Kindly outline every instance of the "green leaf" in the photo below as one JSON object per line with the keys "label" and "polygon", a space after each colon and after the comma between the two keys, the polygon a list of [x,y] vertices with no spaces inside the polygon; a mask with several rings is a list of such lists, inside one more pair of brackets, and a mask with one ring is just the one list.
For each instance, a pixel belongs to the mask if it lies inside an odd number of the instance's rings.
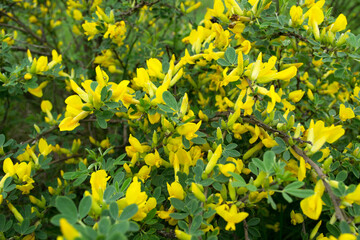
{"label": "green leaf", "polygon": [[283,190],[282,195],[284,198],[286,200],[290,203],[293,201],[291,197],[285,192]]}
{"label": "green leaf", "polygon": [[224,56],[226,61],[230,63],[230,64],[234,64],[236,60],[236,53],[234,48],[230,47],[226,49]]}
{"label": "green leaf", "polygon": [[260,218],[259,218],[253,217],[255,218],[251,218],[247,223],[249,227],[258,225],[260,222]]}
{"label": "green leaf", "polygon": [[186,213],[171,213],[170,216],[171,217],[178,220],[184,219],[190,214]]}
{"label": "green leaf", "polygon": [[98,82],[94,81],[92,81],[90,85],[91,89],[95,92],[96,89],[98,85]]}
{"label": "green leaf", "polygon": [[101,101],[104,102],[106,98],[107,94],[107,88],[108,87],[104,86],[101,91],[100,97],[101,95]]}
{"label": "green leaf", "polygon": [[263,157],[264,161],[264,165],[266,169],[266,172],[269,173],[271,171],[272,167],[275,162],[275,153],[272,151],[269,151],[265,152],[265,153]]}
{"label": "green leaf", "polygon": [[60,212],[64,215],[68,216],[72,218],[76,218],[77,214],[77,210],[76,206],[72,200],[67,197],[63,196],[58,196],[55,201],[55,205],[59,212]]}
{"label": "green leaf", "polygon": [[120,216],[120,220],[124,220],[132,218],[138,211],[138,206],[135,204],[131,204],[124,208],[124,209]]}
{"label": "green leaf", "polygon": [[105,235],[109,230],[111,225],[111,222],[109,217],[102,217],[100,221],[98,223],[98,228],[99,232]]}
{"label": "green leaf", "polygon": [[345,170],[343,170],[339,172],[336,176],[336,181],[342,182],[345,181],[348,175],[347,171]]}
{"label": "green leaf", "polygon": [[277,207],[273,199],[269,193],[266,195],[268,195],[268,199],[267,197],[268,201],[267,202],[271,204],[271,206],[275,211],[277,208]]}
{"label": "green leaf", "polygon": [[166,105],[160,104],[158,104],[158,107],[163,111],[167,113],[172,113],[175,111],[173,109]]}
{"label": "green leaf", "polygon": [[171,204],[174,208],[178,210],[185,211],[185,204],[182,200],[175,198],[171,198],[170,200]]}
{"label": "green leaf", "polygon": [[293,182],[287,185],[284,189],[285,191],[289,189],[297,189],[303,186],[304,184],[304,182],[296,181],[294,182]]}
{"label": "green leaf", "polygon": [[164,101],[168,107],[172,108],[173,110],[178,111],[178,106],[177,102],[175,98],[169,91],[165,91],[162,96]]}
{"label": "green leaf", "polygon": [[[235,185],[240,185],[242,186],[246,185],[246,183],[242,176],[239,175],[239,174],[231,172],[228,173],[237,181],[232,182],[232,184],[234,187],[238,187],[236,186]],[[235,184],[234,186],[234,183],[237,183]]]}
{"label": "green leaf", "polygon": [[191,233],[196,231],[200,226],[203,220],[203,217],[200,215],[198,215],[194,217],[191,225],[190,230]]}
{"label": "green leaf", "polygon": [[97,115],[97,122],[98,124],[102,129],[106,129],[107,127],[107,123],[105,119],[106,118],[98,117]]}
{"label": "green leaf", "polygon": [[83,197],[79,204],[79,219],[81,219],[85,217],[89,212],[91,208],[92,203],[92,199],[91,196],[86,196],[84,197]]}
{"label": "green leaf", "polygon": [[260,171],[267,172],[266,169],[265,164],[264,166],[264,162],[257,158],[253,158],[252,161],[256,166],[257,167],[258,167]]}
{"label": "green leaf", "polygon": [[329,223],[331,222],[327,222],[326,225],[326,227],[330,234],[337,238],[340,234],[340,230],[334,225],[332,224]]}
{"label": "green leaf", "polygon": [[248,183],[245,187],[251,192],[258,190],[257,189],[257,187],[253,185],[249,184]]}
{"label": "green leaf", "polygon": [[284,190],[285,192],[296,197],[303,198],[309,197],[310,196],[314,194],[314,191],[309,189],[287,189],[286,192],[284,188]]}
{"label": "green leaf", "polygon": [[111,217],[115,220],[118,218],[119,212],[118,204],[115,202],[111,202],[109,206],[109,212]]}
{"label": "green leaf", "polygon": [[217,60],[217,62],[220,66],[225,67],[229,66],[232,64],[230,63],[226,60],[221,58]]}
{"label": "green leaf", "polygon": [[5,135],[4,134],[0,134],[0,147],[2,147],[5,142]]}
{"label": "green leaf", "polygon": [[114,186],[108,186],[105,190],[103,196],[103,197],[105,201],[108,201],[113,194],[114,194],[116,190]]}
{"label": "green leaf", "polygon": [[192,142],[199,145],[202,145],[206,143],[206,140],[202,138],[198,137],[194,138],[190,141]]}
{"label": "green leaf", "polygon": [[348,224],[344,221],[341,221],[339,225],[339,226],[341,233],[352,233],[350,228]]}
{"label": "green leaf", "polygon": [[73,186],[78,186],[84,182],[87,178],[87,176],[89,175],[86,174],[82,175],[76,179],[73,183]]}
{"label": "green leaf", "polygon": [[130,183],[132,180],[133,179],[129,178],[127,179],[126,179],[122,185],[122,186],[120,190],[120,192],[124,192],[130,184]]}

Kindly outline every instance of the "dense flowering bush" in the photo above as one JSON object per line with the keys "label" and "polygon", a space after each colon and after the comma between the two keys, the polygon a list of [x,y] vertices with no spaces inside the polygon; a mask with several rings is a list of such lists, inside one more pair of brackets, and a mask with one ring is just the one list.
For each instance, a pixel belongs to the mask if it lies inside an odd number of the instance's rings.
{"label": "dense flowering bush", "polygon": [[1,49],[0,54],[0,158],[2,168],[0,174],[0,239],[185,239],[288,239],[347,240],[360,239],[360,144],[359,140],[360,114],[359,50],[360,38],[346,29],[348,19],[342,14],[333,17],[325,0],[278,0],[214,0],[208,9],[201,6],[201,2],[190,0],[77,1],[11,0],[0,2]]}

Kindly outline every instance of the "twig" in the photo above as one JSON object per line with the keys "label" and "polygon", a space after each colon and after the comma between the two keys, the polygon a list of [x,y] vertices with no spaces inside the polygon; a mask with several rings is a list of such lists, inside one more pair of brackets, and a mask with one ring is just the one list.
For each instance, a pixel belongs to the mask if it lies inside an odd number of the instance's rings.
{"label": "twig", "polygon": [[[334,194],[332,190],[330,185],[325,181],[327,177],[319,166],[307,156],[305,152],[293,144],[292,148],[299,156],[303,157],[306,162],[310,164],[312,168],[316,171],[317,174],[323,182],[327,193],[328,193],[331,200],[334,206],[337,219],[342,220],[340,221],[345,221],[348,219],[344,212],[340,209],[340,199],[336,196]],[[283,132],[273,128],[261,122],[252,116],[245,118],[243,118],[243,120],[257,125],[265,130],[273,132],[278,134],[285,142],[289,144],[289,142],[290,136]]]}
{"label": "twig", "polygon": [[[43,52],[36,50],[31,50],[30,49],[31,53],[33,53],[45,56],[50,56],[52,55],[48,52]],[[27,52],[28,48],[26,48],[18,46],[11,46],[12,51],[13,50],[17,50],[20,51]]]}
{"label": "twig", "polygon": [[244,234],[245,240],[250,240],[248,232],[248,226],[245,218],[243,221]]}
{"label": "twig", "polygon": [[5,112],[1,123],[0,124],[1,127],[4,128],[5,128],[5,123],[7,119],[8,114],[10,107],[10,102],[9,97],[6,97],[5,104]]}
{"label": "twig", "polygon": [[69,156],[68,157],[62,158],[55,160],[52,161],[48,164],[50,165],[54,164],[68,160],[72,158],[76,158],[81,157],[83,156],[79,154],[75,155]]}
{"label": "twig", "polygon": [[161,1],[159,0],[157,0],[153,2],[149,2],[143,1],[138,4],[132,8],[125,12],[120,13],[120,16],[124,17],[132,15],[134,13],[143,7],[146,6],[150,7],[159,2]]}
{"label": "twig", "polygon": [[54,126],[49,129],[45,131],[33,138],[32,138],[20,143],[21,144],[27,144],[37,140],[42,137],[50,133],[56,129],[58,128],[58,126]]}
{"label": "twig", "polygon": [[29,34],[37,40],[42,43],[46,43],[49,47],[54,48],[45,40],[47,39],[43,39],[37,35],[27,26],[21,21],[20,21],[13,12],[12,15],[14,16],[11,16],[4,11],[2,10],[0,10],[0,15],[1,15],[5,16],[9,18],[15,22],[20,26],[23,28],[24,32],[28,33]]}
{"label": "twig", "polygon": [[170,232],[167,232],[163,230],[158,230],[157,233],[162,236],[166,238],[172,239],[176,239],[176,235],[174,231],[170,230]]}

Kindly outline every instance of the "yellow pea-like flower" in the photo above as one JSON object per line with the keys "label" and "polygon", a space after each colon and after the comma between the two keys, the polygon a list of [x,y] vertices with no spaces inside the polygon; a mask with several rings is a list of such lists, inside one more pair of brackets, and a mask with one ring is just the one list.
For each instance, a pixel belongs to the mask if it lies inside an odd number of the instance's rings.
{"label": "yellow pea-like flower", "polygon": [[81,237],[81,234],[68,222],[65,218],[61,218],[59,222],[60,222],[60,229],[64,237],[68,240],[73,240],[79,237]]}
{"label": "yellow pea-like flower", "polygon": [[175,198],[182,200],[184,199],[184,195],[185,195],[183,188],[181,184],[175,181],[176,182],[171,183],[171,185],[170,186],[167,182],[167,188],[169,195],[170,195],[168,199]]}
{"label": "yellow pea-like flower", "polygon": [[340,107],[339,117],[341,120],[342,121],[346,121],[347,119],[351,119],[355,117],[355,115],[352,109],[350,108],[346,108],[344,104],[341,104]]}
{"label": "yellow pea-like flower", "polygon": [[231,205],[231,207],[230,207],[226,204],[224,204],[219,206],[215,209],[218,215],[220,215],[227,223],[225,230],[229,230],[232,231],[236,230],[235,224],[238,223],[239,223],[245,219],[249,214],[245,212],[238,212],[237,207],[235,204]]}

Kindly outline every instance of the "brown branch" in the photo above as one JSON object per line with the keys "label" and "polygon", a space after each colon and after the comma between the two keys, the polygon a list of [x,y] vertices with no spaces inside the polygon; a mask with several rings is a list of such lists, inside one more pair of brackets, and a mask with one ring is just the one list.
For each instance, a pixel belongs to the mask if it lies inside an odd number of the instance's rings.
{"label": "brown branch", "polygon": [[32,138],[20,143],[21,144],[27,144],[37,140],[42,137],[50,133],[59,127],[56,125],[45,131],[36,136],[37,137]]}
{"label": "brown branch", "polygon": [[52,161],[48,164],[50,165],[62,162],[68,160],[72,158],[76,158],[81,157],[83,156],[79,154],[75,155],[74,155],[63,158],[60,158]]}
{"label": "brown branch", "polygon": [[164,230],[158,230],[157,233],[163,237],[171,239],[176,239],[176,235],[174,231],[172,230],[169,231],[171,232],[167,232]]}
{"label": "brown branch", "polygon": [[304,151],[300,149],[296,146],[292,146],[293,150],[300,156],[304,158],[306,162],[310,164],[311,166],[316,172],[323,182],[323,183],[328,194],[334,206],[335,210],[336,217],[341,221],[346,221],[349,219],[340,207],[341,200],[336,196],[334,194],[329,184],[326,180],[327,176],[323,172],[321,168],[313,161],[308,157]]}
{"label": "brown branch", "polygon": [[[30,49],[31,53],[33,53],[45,56],[51,56],[51,54],[47,52],[43,52],[36,50],[31,50]],[[27,52],[28,48],[26,48],[18,46],[11,46],[12,51],[13,50],[17,50],[20,51]]]}
{"label": "brown branch", "polygon": [[[326,181],[327,176],[317,164],[307,156],[305,152],[293,144],[292,148],[299,156],[303,157],[306,162],[309,163],[323,182],[327,193],[328,193],[331,200],[334,206],[336,217],[341,221],[346,221],[348,218],[344,212],[340,209],[340,199],[336,196],[335,195],[332,190],[331,187]],[[289,144],[289,140],[291,137],[285,133],[276,129],[274,129],[271,127],[263,123],[252,116],[250,116],[246,118],[243,118],[243,120],[253,124],[255,124],[263,129],[271,132],[276,133],[288,144]]]}
{"label": "brown branch", "polygon": [[22,28],[8,24],[2,23],[0,23],[0,26],[7,28],[13,28],[13,29],[27,33],[26,30],[25,30]]}
{"label": "brown branch", "polygon": [[254,124],[266,130],[277,134],[287,142],[288,142],[290,138],[302,144],[303,143],[313,144],[311,142],[303,140],[299,138],[294,138],[285,133],[285,132],[275,129],[268,125],[258,120],[253,116],[247,116],[242,118],[243,120],[243,121]]}
{"label": "brown branch", "polygon": [[55,47],[50,46],[50,44],[48,42],[37,35],[27,26],[21,21],[20,21],[13,12],[12,15],[14,16],[11,16],[4,11],[2,9],[0,12],[0,16],[1,15],[5,16],[12,20],[20,26],[22,27],[23,31],[29,34],[37,40],[42,43],[46,43],[49,47],[53,48]]}
{"label": "brown branch", "polygon": [[250,240],[248,232],[248,226],[245,218],[243,221],[244,234],[245,240]]}
{"label": "brown branch", "polygon": [[159,0],[157,0],[153,2],[149,2],[143,1],[136,5],[132,8],[125,12],[120,13],[120,16],[124,17],[129,16],[136,12],[143,7],[146,6],[150,7],[159,2],[161,1]]}

